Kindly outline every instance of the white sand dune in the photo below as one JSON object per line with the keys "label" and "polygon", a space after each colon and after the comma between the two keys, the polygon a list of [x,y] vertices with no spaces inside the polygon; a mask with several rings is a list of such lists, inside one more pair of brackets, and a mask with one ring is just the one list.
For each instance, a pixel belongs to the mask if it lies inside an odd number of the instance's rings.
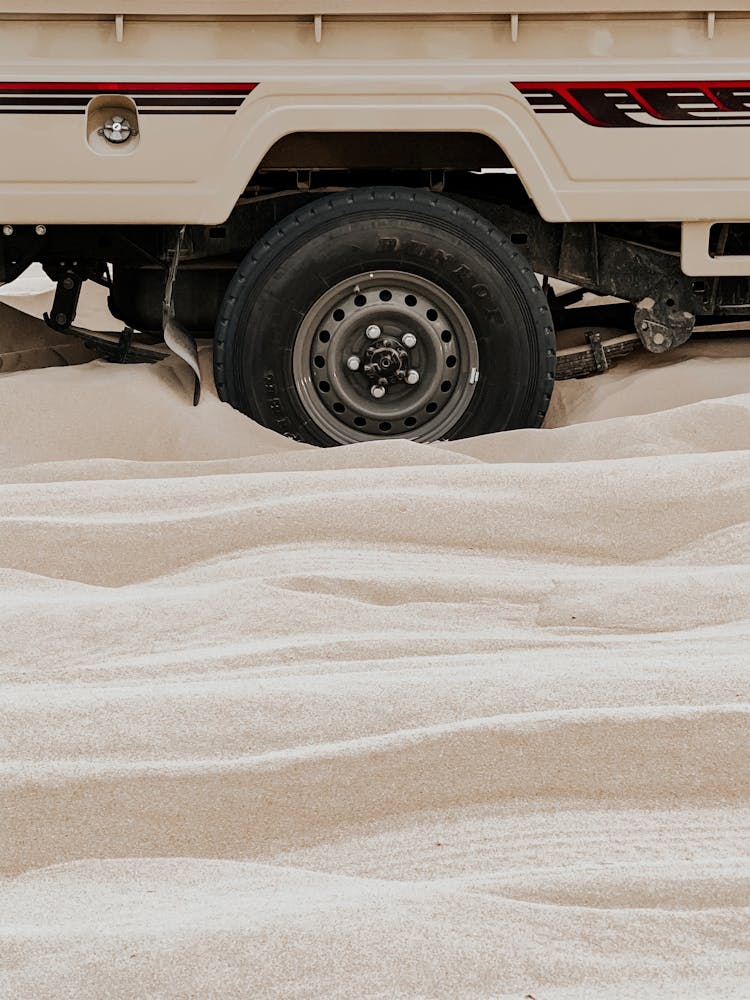
{"label": "white sand dune", "polygon": [[2,822],[0,826],[0,996],[11,998],[535,998],[539,1000],[748,997],[750,993],[750,708],[750,341],[689,345],[668,359],[634,358],[601,378],[561,386],[547,428],[428,447],[397,441],[320,452],[276,436],[220,404],[211,389],[194,410],[180,362],[127,368],[102,363],[0,376],[0,657]]}

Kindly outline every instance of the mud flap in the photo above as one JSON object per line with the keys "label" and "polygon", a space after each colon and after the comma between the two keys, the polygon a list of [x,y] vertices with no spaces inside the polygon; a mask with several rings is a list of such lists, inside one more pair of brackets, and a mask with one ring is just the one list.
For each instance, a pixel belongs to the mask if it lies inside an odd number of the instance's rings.
{"label": "mud flap", "polygon": [[197,406],[200,400],[201,392],[201,378],[197,345],[195,339],[173,319],[165,320],[164,329],[164,341],[173,353],[183,359],[193,371],[195,379],[194,384],[193,405]]}
{"label": "mud flap", "polygon": [[163,303],[163,321],[164,341],[173,353],[185,361],[193,372],[195,380],[194,384],[193,405],[198,406],[201,394],[201,376],[197,344],[195,340],[175,319],[174,296],[174,288],[181,250],[186,230],[185,225],[179,231],[174,249],[172,250]]}

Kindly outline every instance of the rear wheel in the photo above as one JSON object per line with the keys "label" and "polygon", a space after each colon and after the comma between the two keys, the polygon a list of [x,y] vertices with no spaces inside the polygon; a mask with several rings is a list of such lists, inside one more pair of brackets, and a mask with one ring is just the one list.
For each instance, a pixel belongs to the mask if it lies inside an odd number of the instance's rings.
{"label": "rear wheel", "polygon": [[331,445],[394,437],[428,441],[542,424],[553,385],[555,357],[552,322],[545,297],[521,253],[484,218],[443,196],[403,189],[378,188],[322,197],[280,223],[248,255],[231,282],[219,314],[215,344],[215,376],[220,397],[267,426],[314,444]]}

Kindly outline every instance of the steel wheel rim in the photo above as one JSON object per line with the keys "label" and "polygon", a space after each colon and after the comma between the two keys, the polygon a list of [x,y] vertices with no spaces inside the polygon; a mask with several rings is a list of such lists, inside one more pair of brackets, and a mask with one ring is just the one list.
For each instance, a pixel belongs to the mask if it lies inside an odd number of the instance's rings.
{"label": "steel wheel rim", "polygon": [[[292,358],[294,383],[305,410],[316,426],[340,445],[378,439],[405,438],[429,442],[444,437],[465,413],[475,392],[479,374],[479,354],[476,336],[467,315],[451,295],[430,280],[407,272],[381,271],[360,274],[338,283],[318,299],[304,317],[296,335]],[[379,399],[372,396],[372,387],[386,381],[385,394]],[[351,358],[359,358],[360,366],[356,371],[347,366]],[[407,381],[416,370],[419,379],[414,385]],[[372,328],[379,328],[380,336],[372,336]]]}

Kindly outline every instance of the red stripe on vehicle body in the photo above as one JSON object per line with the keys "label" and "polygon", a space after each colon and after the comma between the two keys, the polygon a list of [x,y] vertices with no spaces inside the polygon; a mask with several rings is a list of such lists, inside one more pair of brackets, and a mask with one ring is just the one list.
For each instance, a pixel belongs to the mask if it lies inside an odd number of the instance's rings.
{"label": "red stripe on vehicle body", "polygon": [[672,80],[660,81],[640,81],[604,80],[606,81],[522,82],[514,83],[513,86],[520,90],[538,91],[553,90],[557,88],[594,89],[621,89],[627,91],[631,88],[649,87],[660,88],[691,88],[698,89],[720,87],[727,88],[750,87],[750,81],[746,80],[676,81]]}
{"label": "red stripe on vehicle body", "polygon": [[[602,81],[583,81],[547,82],[535,81],[514,83],[514,87],[525,97],[535,113],[546,113],[546,94],[552,95],[580,120],[591,125],[601,127],[631,127],[643,123],[623,121],[623,114],[630,116],[631,109],[622,108],[616,103],[620,97],[631,102],[655,124],[666,123],[673,125],[706,125],[749,124],[738,117],[739,113],[746,115],[750,108],[750,102],[740,101],[740,107],[733,107],[728,103],[727,92],[735,99],[750,95],[750,81]],[[681,104],[680,100],[691,93],[704,99],[710,107],[711,115],[700,118],[697,114],[691,115],[689,105]],[[614,101],[614,105],[584,99],[584,93]]]}
{"label": "red stripe on vehicle body", "polygon": [[176,82],[144,83],[139,81],[119,82],[6,82],[0,81],[0,92],[57,93],[79,92],[100,93],[126,93],[130,92],[149,93],[219,94],[229,92],[251,93],[259,83],[236,83],[206,82],[198,83]]}

